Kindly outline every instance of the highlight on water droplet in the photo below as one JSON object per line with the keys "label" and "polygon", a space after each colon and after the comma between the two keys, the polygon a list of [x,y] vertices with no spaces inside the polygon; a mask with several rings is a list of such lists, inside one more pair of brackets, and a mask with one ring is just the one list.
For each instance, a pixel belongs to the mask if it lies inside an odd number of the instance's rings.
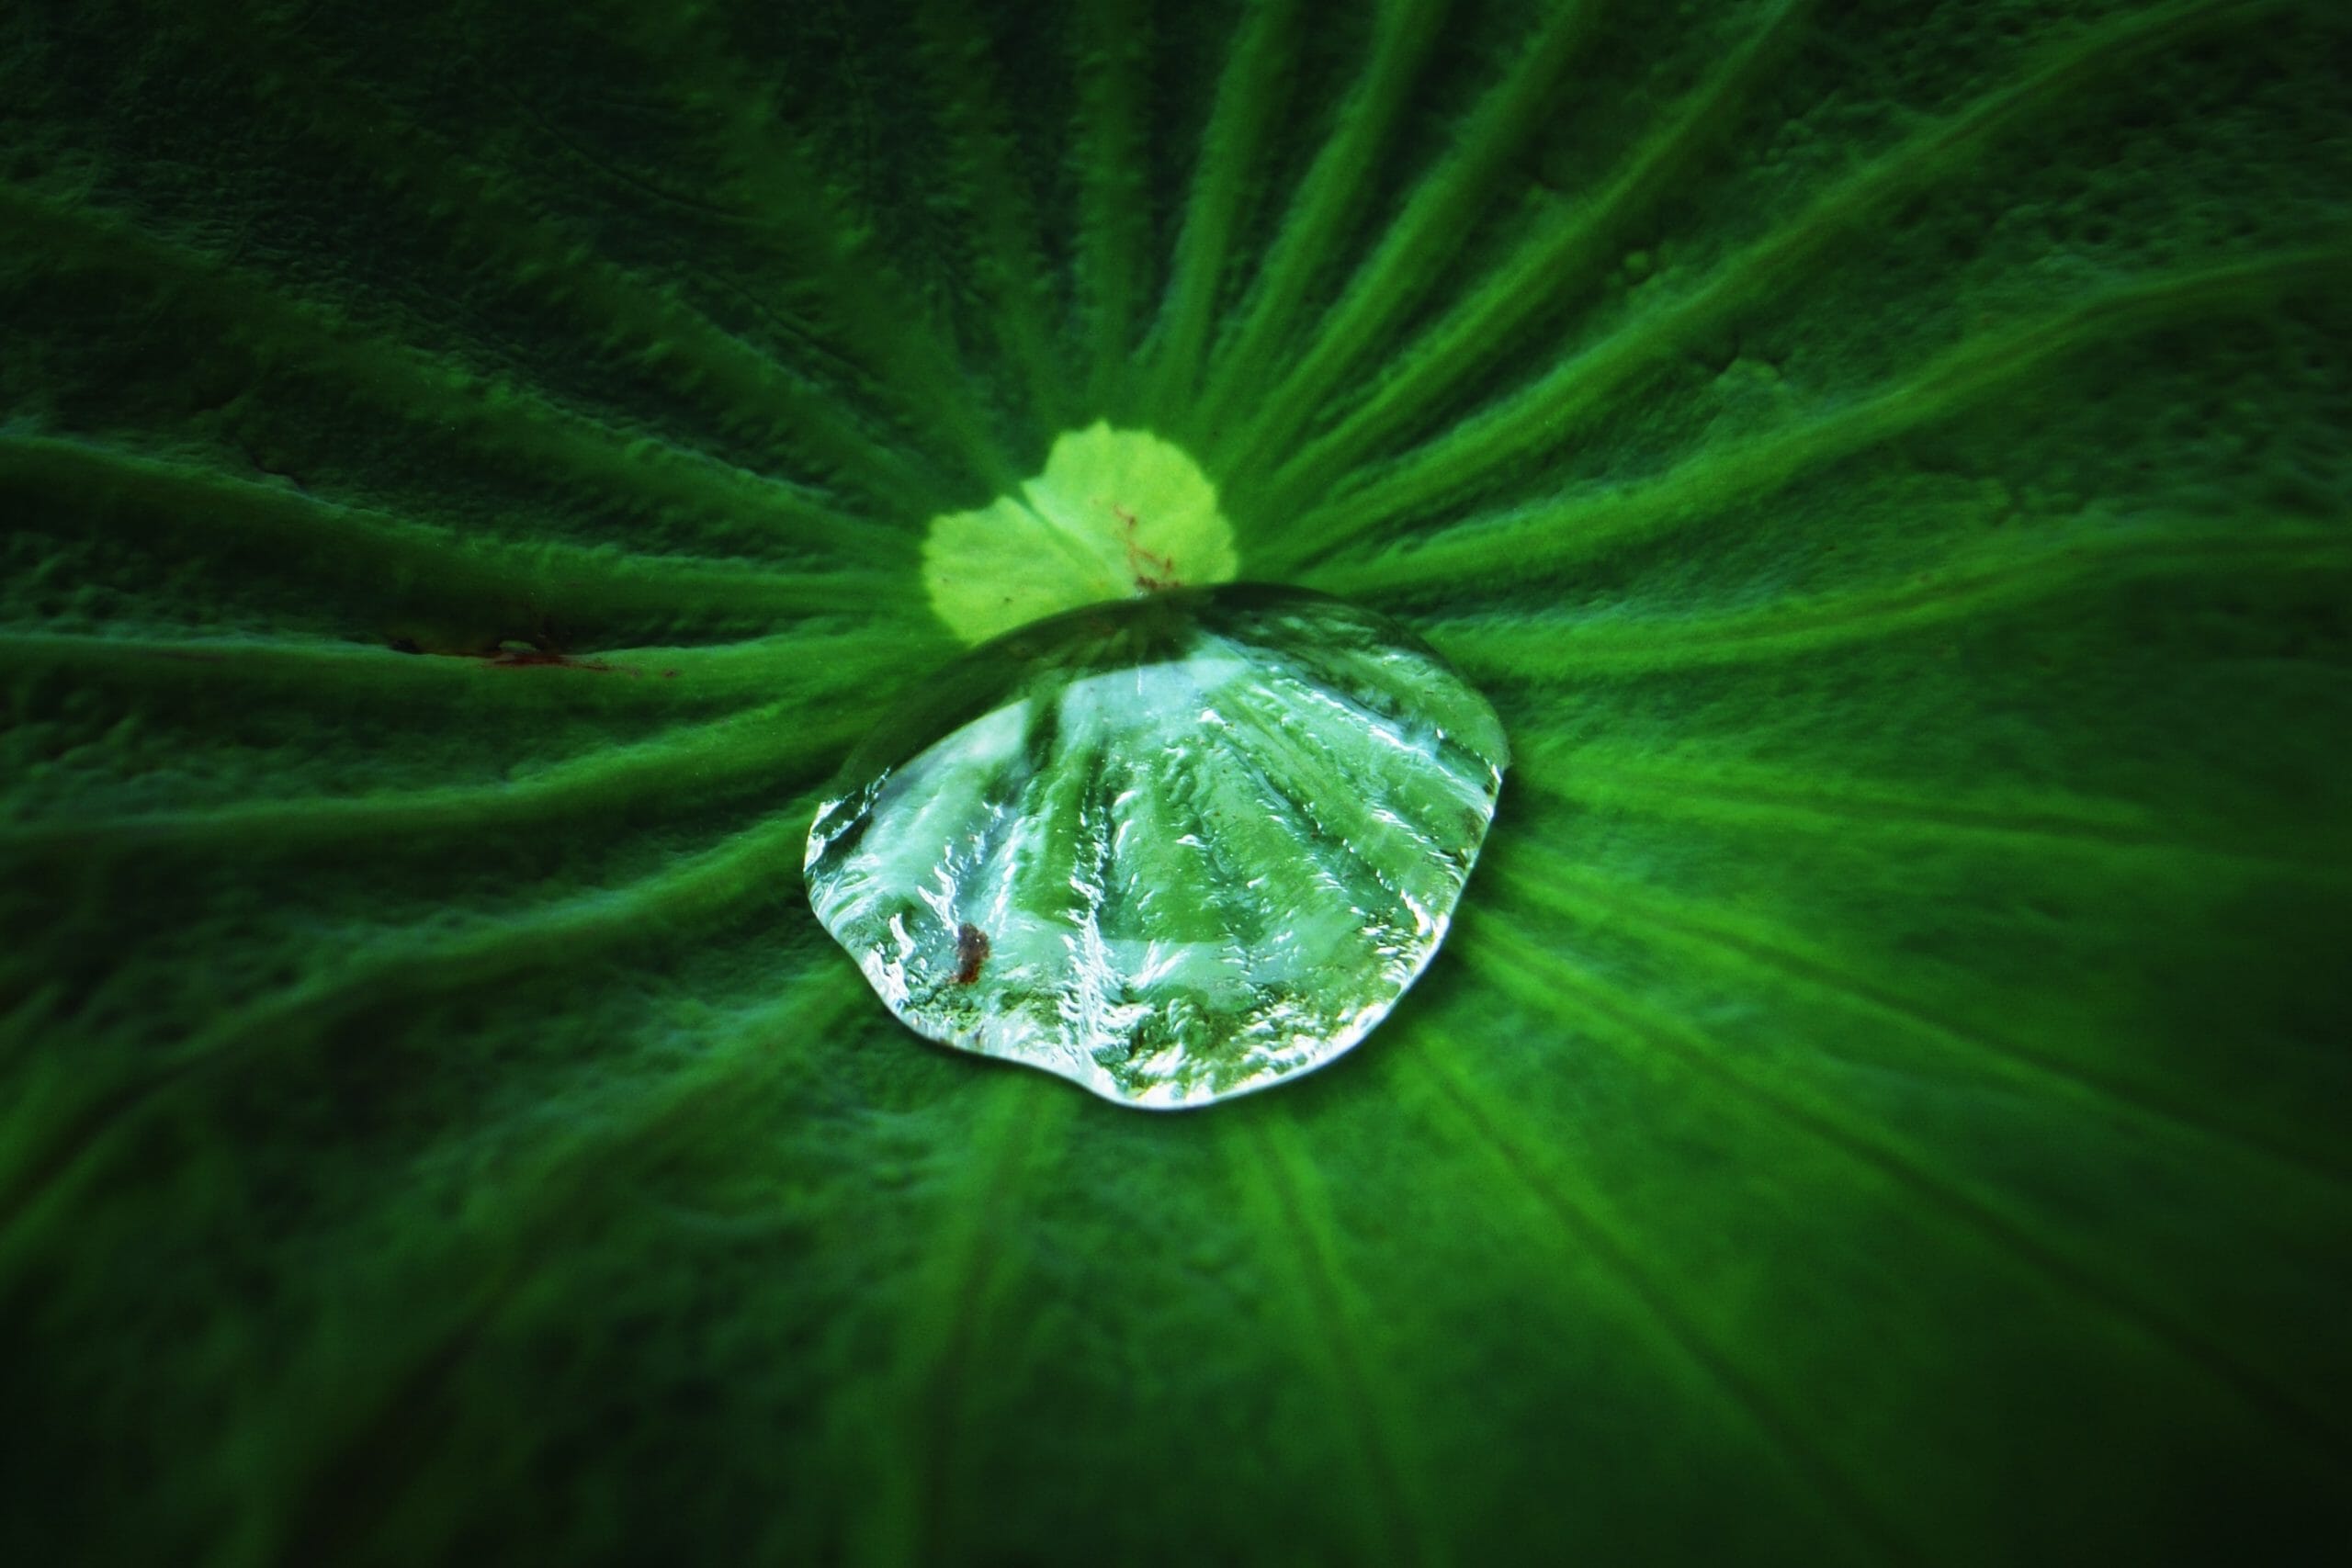
{"label": "highlight on water droplet", "polygon": [[1267,1087],[1332,1061],[1383,1020],[1436,953],[1491,821],[1509,753],[1501,725],[1488,703],[1424,644],[1383,616],[1319,594],[1246,583],[1092,605],[1025,626],[965,655],[857,750],[814,819],[805,865],[812,907],[895,1014],[929,1040],[1057,1073],[1115,1102],[1151,1108],[1193,1107]]}

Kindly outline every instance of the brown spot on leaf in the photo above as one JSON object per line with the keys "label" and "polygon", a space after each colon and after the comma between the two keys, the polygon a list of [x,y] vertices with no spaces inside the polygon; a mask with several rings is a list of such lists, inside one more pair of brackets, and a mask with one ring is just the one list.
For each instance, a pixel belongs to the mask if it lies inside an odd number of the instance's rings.
{"label": "brown spot on leaf", "polygon": [[968,986],[976,981],[989,954],[990,943],[985,932],[972,923],[965,922],[958,926],[956,949],[958,967],[955,978],[956,985]]}

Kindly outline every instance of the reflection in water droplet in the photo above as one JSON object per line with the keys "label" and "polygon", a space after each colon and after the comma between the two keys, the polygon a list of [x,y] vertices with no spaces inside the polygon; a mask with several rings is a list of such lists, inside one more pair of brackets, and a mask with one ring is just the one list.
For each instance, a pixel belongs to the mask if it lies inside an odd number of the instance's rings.
{"label": "reflection in water droplet", "polygon": [[813,908],[895,1013],[931,1040],[1046,1068],[1124,1104],[1193,1107],[1271,1085],[1337,1057],[1377,1024],[1433,955],[1490,822],[1508,754],[1500,724],[1486,701],[1408,633],[1372,613],[1318,595],[1249,584],[1092,606],[1026,626],[966,655],[854,755],[811,829],[806,865]]}

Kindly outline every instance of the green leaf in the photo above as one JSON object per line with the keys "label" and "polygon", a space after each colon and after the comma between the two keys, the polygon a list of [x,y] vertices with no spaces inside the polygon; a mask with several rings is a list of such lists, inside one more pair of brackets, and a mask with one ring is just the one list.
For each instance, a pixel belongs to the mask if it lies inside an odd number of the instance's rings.
{"label": "green leaf", "polygon": [[[1556,1562],[2201,1562],[2344,1538],[2352,1494],[2352,1013],[2343,958],[2352,936],[2352,29],[2325,0],[1917,4],[1284,3],[243,6],[14,6],[0,22],[0,1521],[11,1561]],[[972,636],[925,575],[933,519],[970,518],[1055,471],[1056,436],[1101,428],[1198,461],[1160,474],[1224,576],[1341,593],[1423,635],[1495,703],[1516,761],[1449,942],[1370,1045],[1275,1093],[1161,1119],[909,1036],[808,911],[799,862],[825,783],[880,716],[923,698]],[[1047,604],[1129,564],[1110,534],[944,575]]]}

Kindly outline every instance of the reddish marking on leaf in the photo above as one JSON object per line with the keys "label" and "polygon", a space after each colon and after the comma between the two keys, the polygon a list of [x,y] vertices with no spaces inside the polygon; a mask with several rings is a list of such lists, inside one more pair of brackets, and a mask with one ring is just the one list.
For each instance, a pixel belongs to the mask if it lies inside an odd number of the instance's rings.
{"label": "reddish marking on leaf", "polygon": [[[536,649],[503,649],[482,656],[490,666],[499,668],[527,668],[554,667],[597,672],[621,672],[622,669],[597,660],[578,659],[564,653]],[[639,673],[632,669],[628,673]]]}
{"label": "reddish marking on leaf", "polygon": [[391,640],[390,650],[404,654],[470,660],[494,669],[527,669],[560,668],[593,673],[621,673],[641,678],[645,671],[636,667],[613,665],[600,660],[572,656],[550,645],[518,646],[507,640],[484,648],[423,648],[413,638],[402,637]]}
{"label": "reddish marking on leaf", "polygon": [[1127,568],[1137,590],[1144,592],[1156,592],[1180,584],[1172,557],[1142,548],[1136,536],[1139,520],[1130,509],[1113,503],[1109,508],[1124,524]]}
{"label": "reddish marking on leaf", "polygon": [[966,922],[958,926],[956,949],[958,965],[954,983],[967,987],[976,981],[989,954],[990,945],[988,936],[975,925]]}

